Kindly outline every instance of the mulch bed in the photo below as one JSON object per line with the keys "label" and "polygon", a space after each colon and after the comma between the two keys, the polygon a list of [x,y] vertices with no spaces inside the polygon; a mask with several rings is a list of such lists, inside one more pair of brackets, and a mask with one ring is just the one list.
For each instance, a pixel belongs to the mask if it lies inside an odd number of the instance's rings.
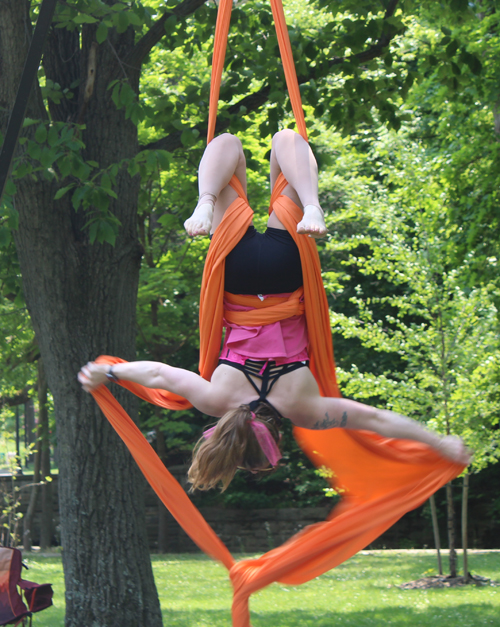
{"label": "mulch bed", "polygon": [[500,586],[500,583],[482,576],[476,575],[470,575],[467,581],[462,576],[458,577],[453,577],[441,575],[437,575],[420,578],[420,579],[404,583],[396,587],[404,590],[413,589],[447,588],[450,587],[464,587],[468,585],[483,586]]}

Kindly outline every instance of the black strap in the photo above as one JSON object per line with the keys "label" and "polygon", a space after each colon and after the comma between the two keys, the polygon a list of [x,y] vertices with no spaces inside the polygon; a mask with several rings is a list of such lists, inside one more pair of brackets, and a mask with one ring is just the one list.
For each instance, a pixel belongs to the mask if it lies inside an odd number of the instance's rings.
{"label": "black strap", "polygon": [[24,118],[33,82],[40,64],[43,48],[48,31],[51,24],[57,0],[43,0],[36,26],[25,63],[16,98],[11,114],[0,155],[0,202],[3,195],[5,184],[9,174],[12,159]]}
{"label": "black strap", "polygon": [[[309,362],[305,361],[294,362],[278,366],[274,361],[257,361],[247,360],[244,365],[224,359],[220,359],[218,364],[225,364],[242,372],[260,397],[250,403],[250,409],[254,412],[259,403],[266,403],[280,415],[267,399],[268,394],[270,393],[274,385],[280,377],[293,371],[303,367],[307,367]],[[258,378],[262,380],[262,387],[259,389],[252,377]]]}

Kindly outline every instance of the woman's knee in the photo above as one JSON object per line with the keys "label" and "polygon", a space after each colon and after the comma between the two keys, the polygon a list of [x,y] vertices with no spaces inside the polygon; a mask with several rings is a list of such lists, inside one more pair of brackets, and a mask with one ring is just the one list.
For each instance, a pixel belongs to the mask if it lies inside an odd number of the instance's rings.
{"label": "woman's knee", "polygon": [[273,136],[272,141],[272,145],[274,149],[280,145],[289,144],[297,139],[296,138],[302,137],[297,133],[291,129],[284,129],[279,131]]}
{"label": "woman's knee", "polygon": [[243,152],[242,144],[239,138],[229,133],[225,133],[214,138],[211,143],[221,148],[226,149],[235,150],[239,152]]}

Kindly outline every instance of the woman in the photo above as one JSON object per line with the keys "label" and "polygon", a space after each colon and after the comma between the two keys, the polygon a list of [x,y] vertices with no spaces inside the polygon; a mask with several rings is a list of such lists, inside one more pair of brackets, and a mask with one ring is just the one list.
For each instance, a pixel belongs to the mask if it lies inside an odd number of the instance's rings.
{"label": "woman", "polygon": [[[192,372],[155,362],[120,363],[113,366],[91,362],[82,368],[78,378],[86,391],[91,391],[109,379],[134,382],[149,388],[164,389],[187,399],[202,412],[220,419],[216,426],[206,432],[196,446],[188,477],[194,489],[209,489],[221,483],[224,490],[239,467],[255,472],[275,467],[279,459],[280,424],[283,416],[305,429],[327,429],[335,427],[370,430],[387,437],[417,440],[432,446],[444,456],[458,463],[469,463],[470,455],[460,439],[452,436],[441,437],[423,428],[419,423],[389,411],[376,409],[347,399],[322,397],[315,379],[308,367],[308,339],[305,317],[301,314],[263,326],[244,326],[225,320],[226,332],[219,364],[209,381]],[[226,258],[225,270],[226,312],[249,309],[231,300],[232,294],[257,295],[261,301],[300,290],[302,283],[301,261],[294,241],[273,211],[269,219],[266,234],[258,234],[252,225]],[[228,183],[235,174],[245,191],[246,187],[245,159],[239,139],[227,134],[218,137],[209,144],[200,163],[199,176],[199,201],[192,216],[184,224],[191,236],[214,233],[228,208],[238,195]],[[271,157],[271,187],[281,171],[289,183],[282,193],[303,208],[304,215],[297,227],[297,233],[319,238],[327,232],[318,199],[318,178],[316,162],[307,142],[293,131],[285,130],[274,136]]]}

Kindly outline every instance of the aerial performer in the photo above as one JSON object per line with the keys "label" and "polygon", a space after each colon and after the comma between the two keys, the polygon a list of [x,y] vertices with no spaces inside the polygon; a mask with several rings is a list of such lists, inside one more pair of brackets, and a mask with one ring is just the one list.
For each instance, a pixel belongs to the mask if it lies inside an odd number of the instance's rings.
{"label": "aerial performer", "polygon": [[[460,439],[453,436],[442,437],[425,429],[420,423],[386,410],[376,409],[351,400],[322,396],[309,366],[309,338],[304,306],[303,275],[299,250],[292,236],[273,211],[269,217],[266,233],[260,234],[251,223],[225,258],[224,287],[224,323],[226,331],[217,367],[209,380],[193,372],[156,362],[142,361],[116,364],[90,363],[82,368],[80,380],[85,390],[90,391],[111,380],[132,382],[148,388],[166,390],[184,398],[203,413],[220,420],[205,433],[196,447],[188,477],[194,489],[209,489],[221,484],[225,489],[239,467],[254,472],[276,466],[281,456],[279,449],[281,421],[288,418],[297,427],[313,430],[336,428],[368,430],[389,438],[403,438],[427,444],[449,459],[461,463],[468,462],[468,452]],[[246,194],[245,158],[240,140],[226,133],[214,139],[206,149],[199,168],[199,201],[192,216],[184,223],[188,234],[193,236],[215,234],[229,207],[240,198],[230,183],[235,175]],[[274,135],[271,154],[271,187],[282,172],[288,182],[282,193],[282,201],[301,209],[301,218],[295,229],[301,238],[323,236],[326,229],[318,198],[318,175],[316,162],[308,143],[294,131],[287,129]],[[293,301],[292,316],[267,324],[246,326],[235,322],[252,309],[253,300],[262,305]],[[324,341],[332,344],[329,334]]]}
{"label": "aerial performer", "polygon": [[[185,226],[189,235],[211,235],[200,295],[200,374],[156,362],[125,362],[118,357],[102,356],[82,368],[78,377],[84,389],[91,392],[110,422],[129,449],[149,483],[177,521],[200,548],[227,567],[234,590],[232,613],[234,627],[250,627],[249,595],[274,581],[295,585],[311,579],[340,564],[379,536],[406,512],[422,504],[437,489],[462,472],[470,456],[461,440],[452,436],[440,437],[410,418],[341,398],[336,382],[328,308],[315,240],[327,233],[319,200],[316,162],[308,144],[303,111],[280,0],[271,0],[288,87],[299,134],[287,129],[274,135],[271,154],[271,198],[267,231],[260,235],[252,225],[253,212],[246,198],[245,160],[240,140],[227,133],[214,139],[216,110],[232,0],[221,0],[216,30],[207,147],[199,167],[199,202]],[[141,398],[173,410],[194,406],[218,421],[205,431],[195,448],[188,476],[194,489],[226,488],[238,468],[257,473],[277,466],[280,458],[280,426],[283,420],[291,419],[298,444],[317,467],[327,469],[331,485],[344,495],[325,522],[306,528],[283,545],[256,559],[236,562],[146,441],[144,436],[105,386],[110,379]]]}

